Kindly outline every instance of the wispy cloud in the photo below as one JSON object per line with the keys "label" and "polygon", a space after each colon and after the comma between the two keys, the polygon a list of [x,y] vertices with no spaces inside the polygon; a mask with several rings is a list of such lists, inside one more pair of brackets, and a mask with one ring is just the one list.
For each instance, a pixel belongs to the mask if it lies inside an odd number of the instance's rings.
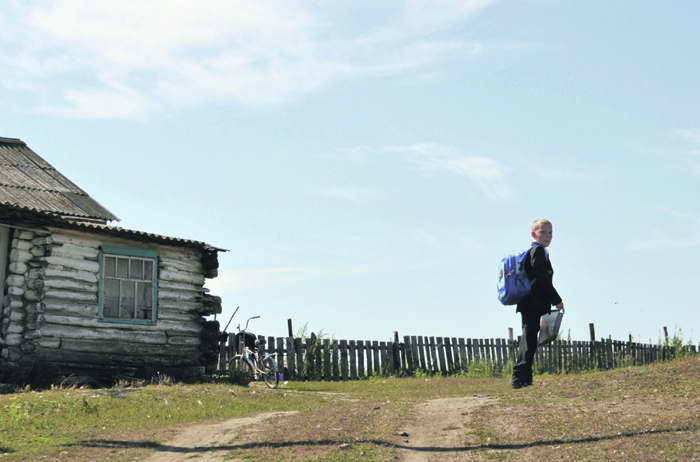
{"label": "wispy cloud", "polygon": [[336,198],[357,202],[370,198],[372,195],[371,193],[365,190],[353,188],[339,187],[326,187],[319,190],[324,195]]}
{"label": "wispy cloud", "polygon": [[659,250],[700,247],[700,217],[676,210],[663,207],[655,207],[654,210],[662,216],[656,221],[665,225],[657,228],[651,227],[645,230],[645,235],[634,238],[630,243],[629,248],[636,251]]}
{"label": "wispy cloud", "polygon": [[564,166],[559,167],[533,167],[536,172],[544,179],[551,184],[569,184],[573,183],[586,184],[597,184],[605,181],[608,175],[599,171],[576,169]]}
{"label": "wispy cloud", "polygon": [[276,267],[257,269],[244,269],[225,272],[220,273],[216,278],[206,281],[206,287],[214,293],[222,294],[240,290],[263,288],[297,283],[310,280],[318,280],[339,277],[345,277],[371,273],[390,272],[398,272],[417,268],[415,263],[403,263],[385,260],[358,266],[320,267]]}
{"label": "wispy cloud", "polygon": [[437,143],[423,142],[401,146],[390,146],[383,149],[387,152],[399,153],[406,156],[420,168],[426,170],[444,170],[456,174],[481,179],[496,179],[502,177],[504,170],[500,163],[487,157],[465,155],[460,149]]}
{"label": "wispy cloud", "polygon": [[462,149],[433,142],[422,142],[400,146],[391,146],[382,148],[382,152],[399,154],[403,156],[417,168],[424,171],[444,171],[457,175],[467,177],[484,190],[490,197],[506,198],[511,195],[510,189],[506,184],[504,179],[507,169],[499,162],[491,158],[466,154]]}
{"label": "wispy cloud", "polygon": [[252,289],[269,287],[296,282],[319,277],[321,272],[313,269],[301,267],[274,267],[276,268],[253,269],[247,269],[225,272],[217,276],[217,278],[207,281],[205,285],[215,293],[223,293],[235,290]]}
{"label": "wispy cloud", "polygon": [[[121,0],[117,2],[96,2],[88,0],[8,1],[0,12],[0,86],[34,94],[44,112],[71,117],[144,119],[155,112],[215,101],[230,101],[247,104],[273,104],[292,101],[307,93],[319,90],[337,79],[359,76],[389,75],[426,67],[444,58],[480,52],[479,44],[443,39],[439,32],[451,28],[491,2],[487,0],[446,0],[394,2],[390,5],[391,14],[367,21],[358,30],[342,31],[343,16],[334,8],[322,8],[313,1],[253,0]],[[371,4],[341,4],[344,14],[354,14]]]}
{"label": "wispy cloud", "polygon": [[691,142],[696,144],[700,144],[700,128],[694,129],[679,129],[674,132],[678,135],[683,139]]}

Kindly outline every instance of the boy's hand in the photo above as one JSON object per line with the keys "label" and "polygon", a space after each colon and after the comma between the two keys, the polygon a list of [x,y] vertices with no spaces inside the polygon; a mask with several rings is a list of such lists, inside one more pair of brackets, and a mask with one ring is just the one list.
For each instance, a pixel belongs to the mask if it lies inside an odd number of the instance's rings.
{"label": "boy's hand", "polygon": [[563,302],[558,303],[560,304],[554,305],[557,307],[555,308],[562,309],[564,308],[564,306]]}

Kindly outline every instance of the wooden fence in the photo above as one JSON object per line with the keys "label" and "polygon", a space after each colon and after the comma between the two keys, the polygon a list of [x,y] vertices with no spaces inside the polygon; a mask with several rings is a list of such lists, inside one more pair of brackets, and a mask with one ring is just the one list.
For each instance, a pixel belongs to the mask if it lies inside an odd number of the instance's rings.
{"label": "wooden fence", "polygon": [[[518,340],[409,336],[404,336],[401,343],[396,333],[393,341],[367,341],[318,339],[312,334],[312,338],[270,337],[257,336],[266,340],[265,351],[272,355],[285,373],[284,380],[306,380],[347,381],[383,375],[396,376],[411,376],[418,372],[430,375],[437,374],[448,375],[473,372],[486,368],[493,375],[500,375],[504,370],[509,371],[517,355]],[[633,365],[641,365],[670,359],[675,356],[673,347],[602,339],[598,341],[569,341],[559,340],[539,348],[534,362],[537,373],[568,373],[586,370],[601,370]],[[229,335],[229,341],[221,340],[220,370],[225,371],[227,359],[233,356],[240,347],[234,344],[233,335]],[[697,348],[693,345],[688,348],[693,353],[697,353]]]}

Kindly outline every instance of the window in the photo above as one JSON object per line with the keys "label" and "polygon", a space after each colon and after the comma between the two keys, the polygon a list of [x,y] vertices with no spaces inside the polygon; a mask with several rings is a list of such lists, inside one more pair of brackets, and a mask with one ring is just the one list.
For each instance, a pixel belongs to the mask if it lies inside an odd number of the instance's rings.
{"label": "window", "polygon": [[155,324],[157,307],[157,272],[158,252],[154,251],[120,248],[103,246],[100,252],[99,308],[98,315],[100,321],[107,322],[149,324]]}

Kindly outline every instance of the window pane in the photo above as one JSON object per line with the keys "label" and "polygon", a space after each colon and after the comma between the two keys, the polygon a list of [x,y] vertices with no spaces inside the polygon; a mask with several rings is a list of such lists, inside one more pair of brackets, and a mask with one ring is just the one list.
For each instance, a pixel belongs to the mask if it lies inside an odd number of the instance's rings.
{"label": "window pane", "polygon": [[152,315],[153,295],[151,283],[146,283],[138,282],[136,287],[137,291],[137,318],[142,319],[151,319]]}
{"label": "window pane", "polygon": [[131,258],[130,263],[130,273],[129,275],[131,279],[143,279],[143,260]]}
{"label": "window pane", "polygon": [[129,281],[122,281],[120,294],[121,296],[121,303],[120,318],[134,318],[135,298],[135,282]]}
{"label": "window pane", "polygon": [[115,318],[119,317],[119,280],[105,278],[104,283],[103,310],[103,317],[108,318]]}
{"label": "window pane", "polygon": [[129,259],[127,258],[117,258],[117,270],[116,277],[125,279],[128,278],[128,271]]}
{"label": "window pane", "polygon": [[152,281],[153,279],[153,261],[151,260],[145,260],[144,263],[144,275],[143,279],[145,280]]}
{"label": "window pane", "polygon": [[109,257],[105,256],[104,261],[104,276],[107,277],[114,277],[116,274],[116,258],[114,257]]}
{"label": "window pane", "polygon": [[140,308],[146,308],[150,309],[152,306],[153,297],[152,286],[150,283],[137,283],[137,306]]}

